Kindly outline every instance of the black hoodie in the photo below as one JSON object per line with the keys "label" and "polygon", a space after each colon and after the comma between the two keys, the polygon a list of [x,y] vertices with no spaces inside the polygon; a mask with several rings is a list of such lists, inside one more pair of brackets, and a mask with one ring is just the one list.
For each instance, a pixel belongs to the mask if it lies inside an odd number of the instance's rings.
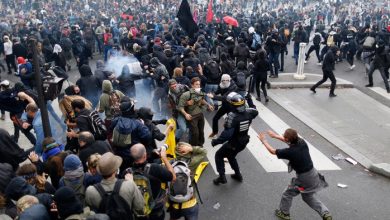
{"label": "black hoodie", "polygon": [[76,85],[80,88],[80,92],[82,96],[88,99],[95,96],[99,97],[99,92],[100,94],[101,88],[100,82],[92,73],[91,68],[87,65],[82,65],[79,70],[81,77],[77,80]]}

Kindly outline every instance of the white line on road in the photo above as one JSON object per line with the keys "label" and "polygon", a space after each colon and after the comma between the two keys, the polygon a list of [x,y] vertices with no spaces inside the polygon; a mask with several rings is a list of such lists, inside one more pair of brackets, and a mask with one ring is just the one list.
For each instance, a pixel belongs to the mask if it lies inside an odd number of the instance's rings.
{"label": "white line on road", "polygon": [[[286,129],[291,127],[288,125],[281,119],[271,111],[267,108],[260,102],[254,100],[254,104],[256,105],[257,109],[259,112],[259,117],[269,125],[276,133],[283,134]],[[307,141],[306,142],[309,147],[310,154],[313,161],[314,167],[318,170],[341,170],[341,168],[339,167],[332,161],[326,156]]]}

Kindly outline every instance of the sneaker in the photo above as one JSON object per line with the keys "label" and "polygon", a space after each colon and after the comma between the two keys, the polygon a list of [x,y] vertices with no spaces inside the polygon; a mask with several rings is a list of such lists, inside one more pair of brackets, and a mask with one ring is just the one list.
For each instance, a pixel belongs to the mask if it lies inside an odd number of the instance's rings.
{"label": "sneaker", "polygon": [[329,97],[336,97],[338,95],[334,94],[329,94]]}
{"label": "sneaker", "polygon": [[212,138],[217,135],[217,133],[213,133],[213,131],[209,136],[209,138]]}
{"label": "sneaker", "polygon": [[307,61],[305,59],[304,63],[307,64]]}
{"label": "sneaker", "polygon": [[368,84],[366,85],[364,86],[366,87],[373,87],[373,84]]}
{"label": "sneaker", "polygon": [[322,63],[318,62],[320,63],[317,63],[317,65],[322,66]]}
{"label": "sneaker", "polygon": [[269,78],[278,78],[274,75],[270,75]]}
{"label": "sneaker", "polygon": [[261,102],[261,98],[259,97],[257,97],[256,100],[260,102]]}
{"label": "sneaker", "polygon": [[270,101],[269,100],[267,97],[265,100],[266,103]]}
{"label": "sneaker", "polygon": [[226,184],[227,182],[226,177],[225,175],[221,175],[219,176],[215,179],[213,181],[214,184],[217,185],[222,184]]}
{"label": "sneaker", "polygon": [[289,214],[286,214],[281,211],[282,210],[277,209],[276,211],[275,209],[275,216],[279,217],[281,219],[285,220],[289,220],[291,219]]}
{"label": "sneaker", "polygon": [[0,118],[0,120],[5,120],[5,115],[3,113]]}
{"label": "sneaker", "polygon": [[357,66],[353,65],[349,68],[352,70]]}
{"label": "sneaker", "polygon": [[239,182],[242,182],[243,180],[243,178],[241,174],[240,173],[238,174],[233,174],[232,173],[231,178]]}
{"label": "sneaker", "polygon": [[316,90],[314,88],[310,88],[310,92],[311,91],[314,93],[316,93]]}
{"label": "sneaker", "polygon": [[271,89],[271,83],[268,82],[267,85],[267,89]]}
{"label": "sneaker", "polygon": [[327,212],[322,216],[323,220],[332,220],[332,217],[329,212]]}

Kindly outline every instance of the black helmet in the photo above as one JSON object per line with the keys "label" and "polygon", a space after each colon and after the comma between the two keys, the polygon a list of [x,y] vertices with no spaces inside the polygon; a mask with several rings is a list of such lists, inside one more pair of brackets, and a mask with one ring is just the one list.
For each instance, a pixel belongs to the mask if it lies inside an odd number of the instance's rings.
{"label": "black helmet", "polygon": [[227,101],[232,105],[236,107],[239,107],[245,105],[245,99],[239,94],[235,92],[230,92],[227,96]]}
{"label": "black helmet", "polygon": [[146,107],[140,107],[142,108],[138,109],[137,113],[139,118],[141,118],[143,120],[151,120],[153,119],[153,115],[154,115],[151,109]]}

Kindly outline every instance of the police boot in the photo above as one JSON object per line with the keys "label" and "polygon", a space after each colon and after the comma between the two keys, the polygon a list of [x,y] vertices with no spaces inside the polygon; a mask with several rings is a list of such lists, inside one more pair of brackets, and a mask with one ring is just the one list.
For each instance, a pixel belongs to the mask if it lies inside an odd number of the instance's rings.
{"label": "police boot", "polygon": [[227,183],[226,176],[224,175],[220,175],[215,179],[214,178],[213,183],[216,185],[222,184],[226,184]]}
{"label": "police boot", "polygon": [[242,182],[243,180],[243,178],[241,174],[239,173],[234,173],[236,174],[232,174],[231,177],[233,179],[239,182]]}

